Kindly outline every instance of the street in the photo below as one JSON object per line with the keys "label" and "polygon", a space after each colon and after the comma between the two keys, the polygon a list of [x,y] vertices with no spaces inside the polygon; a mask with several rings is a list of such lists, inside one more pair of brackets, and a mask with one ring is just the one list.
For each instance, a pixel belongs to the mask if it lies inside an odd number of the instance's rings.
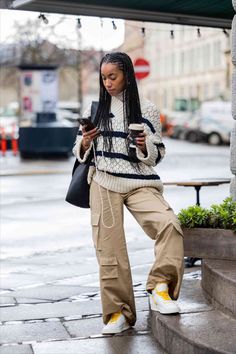
{"label": "street", "polygon": [[[153,258],[153,243],[143,232],[129,213],[125,211],[125,227],[132,271],[138,318],[136,326],[126,343],[126,351],[119,351],[121,336],[110,337],[101,339],[102,322],[99,295],[98,269],[91,237],[89,210],[77,208],[68,204],[64,200],[69,181],[74,158],[69,159],[22,161],[9,153],[6,157],[1,157],[1,170],[6,175],[1,177],[1,287],[0,298],[2,331],[0,352],[10,354],[47,354],[120,353],[143,353],[142,348],[144,344],[148,354],[161,352],[151,335],[147,321],[148,315],[148,303],[145,288],[145,280]],[[229,146],[211,146],[163,138],[167,151],[165,159],[156,168],[163,182],[186,180],[196,178],[230,178],[229,159]],[[194,188],[165,186],[164,196],[176,213],[182,208],[195,204],[196,198]],[[202,188],[200,194],[201,205],[207,207],[214,203],[219,203],[229,195],[229,183],[219,186]],[[196,279],[199,267],[190,270]],[[89,344],[75,339],[90,340]],[[137,346],[131,349],[131,342]]]}

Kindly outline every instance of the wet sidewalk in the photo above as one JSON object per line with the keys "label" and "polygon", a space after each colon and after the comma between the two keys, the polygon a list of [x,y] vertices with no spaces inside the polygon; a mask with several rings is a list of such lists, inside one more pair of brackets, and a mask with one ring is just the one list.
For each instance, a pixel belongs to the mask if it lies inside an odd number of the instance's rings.
{"label": "wet sidewalk", "polygon": [[151,266],[150,256],[153,252],[143,241],[129,245],[130,251],[130,259],[132,266],[133,282],[137,311],[137,321],[134,328],[114,336],[102,336],[101,331],[103,324],[99,289],[98,270],[93,247],[78,248],[63,252],[56,252],[36,254],[26,258],[18,257],[3,260],[1,271],[3,278],[1,283],[0,302],[1,309],[0,344],[0,354],[79,354],[112,353],[116,354],[149,353],[163,353],[151,334],[149,326],[149,311],[147,294],[145,290],[145,282],[147,273]]}
{"label": "wet sidewalk", "polygon": [[0,173],[0,177],[19,176],[35,175],[58,174],[67,174],[71,173],[74,161],[76,157],[72,156],[69,158],[55,157],[27,159],[21,159],[19,155],[13,156],[11,152],[8,150],[5,156],[0,156],[0,167],[1,165]]}

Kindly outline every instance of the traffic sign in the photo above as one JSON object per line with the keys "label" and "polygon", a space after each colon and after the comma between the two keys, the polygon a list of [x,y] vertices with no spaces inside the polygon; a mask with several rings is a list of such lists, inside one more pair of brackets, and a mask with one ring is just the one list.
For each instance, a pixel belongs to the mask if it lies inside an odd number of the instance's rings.
{"label": "traffic sign", "polygon": [[140,80],[145,78],[149,75],[150,71],[150,65],[148,61],[146,59],[142,58],[139,58],[134,61],[134,67],[135,75],[136,79]]}

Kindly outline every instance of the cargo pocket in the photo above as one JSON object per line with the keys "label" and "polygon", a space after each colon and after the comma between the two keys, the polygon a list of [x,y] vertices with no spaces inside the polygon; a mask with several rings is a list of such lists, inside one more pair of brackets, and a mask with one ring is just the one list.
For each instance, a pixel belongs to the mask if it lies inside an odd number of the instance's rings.
{"label": "cargo pocket", "polygon": [[101,279],[114,279],[118,278],[118,263],[116,257],[102,257],[100,258],[101,274]]}
{"label": "cargo pocket", "polygon": [[92,213],[91,216],[92,233],[92,234],[94,245],[96,250],[99,250],[99,224],[100,214],[98,213]]}

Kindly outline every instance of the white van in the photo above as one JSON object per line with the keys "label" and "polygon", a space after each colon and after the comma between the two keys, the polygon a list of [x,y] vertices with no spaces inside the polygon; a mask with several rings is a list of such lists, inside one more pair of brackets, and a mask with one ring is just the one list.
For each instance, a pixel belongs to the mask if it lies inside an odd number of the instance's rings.
{"label": "white van", "polygon": [[225,144],[229,144],[230,140],[230,135],[233,128],[234,122],[231,111],[231,102],[225,101],[210,101],[202,103],[200,109],[196,113],[193,118],[192,124],[189,124],[189,129],[188,136],[190,137],[195,133],[198,138],[206,140],[209,144],[214,145]]}

